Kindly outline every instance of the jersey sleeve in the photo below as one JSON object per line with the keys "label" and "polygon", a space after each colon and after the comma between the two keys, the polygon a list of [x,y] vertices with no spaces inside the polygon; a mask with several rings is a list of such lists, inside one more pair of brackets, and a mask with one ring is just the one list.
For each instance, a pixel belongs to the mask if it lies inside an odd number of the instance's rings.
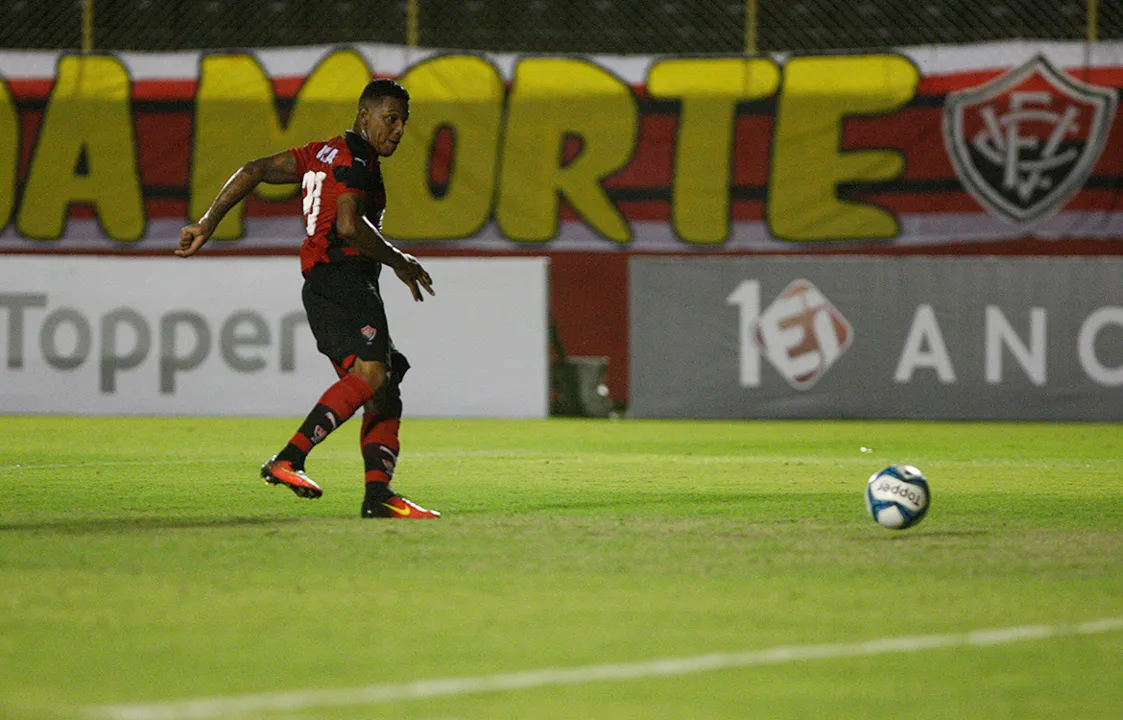
{"label": "jersey sleeve", "polygon": [[344,193],[356,193],[365,195],[370,184],[370,172],[363,167],[349,155],[341,163],[333,166],[333,174],[339,185],[339,192]]}
{"label": "jersey sleeve", "polygon": [[310,143],[310,144],[295,148],[291,148],[289,151],[295,158],[297,169],[297,174],[303,176],[308,169],[311,161],[314,156],[315,150],[313,147],[316,143]]}

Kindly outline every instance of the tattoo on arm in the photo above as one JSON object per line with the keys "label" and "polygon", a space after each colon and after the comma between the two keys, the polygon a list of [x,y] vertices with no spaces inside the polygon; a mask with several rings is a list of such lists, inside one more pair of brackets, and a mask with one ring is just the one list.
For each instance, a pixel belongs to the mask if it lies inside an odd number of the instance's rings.
{"label": "tattoo on arm", "polygon": [[263,181],[272,184],[295,183],[299,181],[295,157],[289,151],[248,162],[232,175],[220,191],[204,217],[215,225],[228,213],[230,209],[247,196]]}
{"label": "tattoo on arm", "polygon": [[300,179],[297,174],[296,159],[292,153],[287,151],[262,159],[262,181],[272,184],[296,183]]}

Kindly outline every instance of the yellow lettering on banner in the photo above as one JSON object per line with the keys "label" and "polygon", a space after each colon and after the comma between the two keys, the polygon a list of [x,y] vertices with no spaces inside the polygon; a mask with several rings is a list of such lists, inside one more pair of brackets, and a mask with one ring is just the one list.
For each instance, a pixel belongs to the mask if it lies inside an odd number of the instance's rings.
{"label": "yellow lettering on banner", "polygon": [[681,100],[681,115],[677,132],[674,162],[672,214],[673,227],[680,238],[691,243],[710,244],[723,242],[729,236],[731,163],[737,103],[765,98],[774,94],[779,86],[780,74],[774,61],[763,58],[688,58],[663,60],[653,66],[647,80],[647,92],[654,97]]}
{"label": "yellow lettering on banner", "polygon": [[87,203],[95,209],[103,233],[114,240],[135,241],[143,237],[146,222],[136,154],[131,101],[131,82],[126,68],[117,58],[105,55],[63,56],[58,62],[55,83],[42,119],[17,218],[18,231],[27,238],[56,239],[64,232],[71,203]]}
{"label": "yellow lettering on banner", "polygon": [[[502,124],[504,89],[502,77],[495,67],[478,56],[440,56],[423,62],[407,71],[399,80],[411,94],[410,118],[404,140],[393,157],[382,164],[387,180],[388,208],[384,225],[387,234],[398,239],[448,239],[468,237],[480,230],[489,220],[496,181],[499,138]],[[431,191],[430,164],[435,137],[444,129],[452,132],[454,140],[447,189],[438,197]]]}
{"label": "yellow lettering on banner", "polygon": [[18,113],[6,82],[0,76],[0,230],[8,225],[14,204],[18,169],[20,141],[18,117]]}
{"label": "yellow lettering on banner", "polygon": [[[560,197],[564,198],[594,231],[620,244],[632,239],[626,219],[608,198],[601,182],[627,164],[632,155],[637,135],[638,110],[636,101],[627,84],[590,62],[571,58],[524,58],[517,65],[513,87],[510,92],[496,218],[505,236],[518,241],[535,242],[547,241],[557,233]],[[563,155],[568,139],[576,138],[582,143],[575,157],[566,162]]]}
{"label": "yellow lettering on banner", "polygon": [[866,55],[862,56],[802,57],[789,60],[784,68],[784,84],[778,107],[769,190],[768,219],[772,234],[780,238],[795,241],[820,241],[862,239],[891,239],[899,234],[899,223],[893,212],[871,204],[842,201],[837,198],[837,184],[888,181],[904,171],[904,157],[895,150],[840,151],[842,121],[849,116],[890,113],[914,97],[919,78],[918,69],[905,57],[894,55]]}
{"label": "yellow lettering on banner", "polygon": [[[309,74],[296,96],[287,124],[283,128],[275,103],[276,98],[270,79],[254,57],[247,55],[216,55],[203,57],[196,98],[189,214],[195,220],[203,214],[228,178],[245,162],[317,140],[325,139],[341,134],[352,125],[359,95],[371,78],[371,72],[363,58],[354,51],[342,50],[330,54]],[[243,203],[228,213],[214,235],[218,240],[242,237]],[[284,200],[294,195],[299,186],[261,184],[256,191],[258,197],[268,200]]]}

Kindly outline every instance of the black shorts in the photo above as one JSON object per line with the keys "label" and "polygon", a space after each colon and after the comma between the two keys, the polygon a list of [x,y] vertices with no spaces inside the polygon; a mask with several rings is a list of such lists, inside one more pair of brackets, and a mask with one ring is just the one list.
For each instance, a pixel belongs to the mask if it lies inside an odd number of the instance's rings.
{"label": "black shorts", "polygon": [[384,306],[379,291],[377,268],[359,259],[317,264],[306,273],[302,297],[310,327],[320,352],[329,358],[341,373],[349,370],[355,359],[380,361],[389,369],[394,383],[399,382],[409,368],[408,360],[394,346],[390,335]]}

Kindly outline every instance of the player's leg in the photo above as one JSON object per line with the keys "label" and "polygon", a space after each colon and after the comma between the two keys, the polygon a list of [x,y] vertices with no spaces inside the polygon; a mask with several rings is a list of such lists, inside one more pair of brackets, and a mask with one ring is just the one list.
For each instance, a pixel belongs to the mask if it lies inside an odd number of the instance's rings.
{"label": "player's leg", "polygon": [[391,366],[373,399],[365,405],[360,441],[365,468],[365,495],[361,513],[363,518],[432,519],[440,517],[440,512],[426,509],[394,492],[390,487],[401,448],[399,434],[403,407],[399,387],[400,380],[409,366],[404,356],[397,352],[391,345]]}
{"label": "player's leg", "polygon": [[[396,382],[387,382],[389,371],[383,363],[372,361],[373,369],[380,390],[365,404],[360,435],[360,445],[364,463],[365,483],[375,482],[388,485],[393,476],[400,447],[398,432],[400,424],[400,403]],[[354,371],[358,373],[369,372],[369,365],[358,362]]]}
{"label": "player's leg", "polygon": [[373,397],[374,390],[363,376],[347,373],[326,390],[287,444],[278,454],[264,464],[261,471],[262,477],[268,482],[287,486],[300,496],[314,498],[322,495],[322,489],[303,472],[308,453]]}
{"label": "player's leg", "polygon": [[286,486],[302,497],[321,497],[322,489],[303,472],[307,454],[372,398],[377,388],[368,376],[351,372],[355,364],[371,351],[371,345],[383,345],[382,354],[388,353],[388,338],[375,344],[376,336],[365,318],[382,313],[380,300],[361,270],[346,264],[317,266],[308,273],[303,290],[303,300],[310,327],[316,339],[318,349],[332,360],[340,379],[324,392],[284,448],[262,466],[261,475],[267,482]]}

